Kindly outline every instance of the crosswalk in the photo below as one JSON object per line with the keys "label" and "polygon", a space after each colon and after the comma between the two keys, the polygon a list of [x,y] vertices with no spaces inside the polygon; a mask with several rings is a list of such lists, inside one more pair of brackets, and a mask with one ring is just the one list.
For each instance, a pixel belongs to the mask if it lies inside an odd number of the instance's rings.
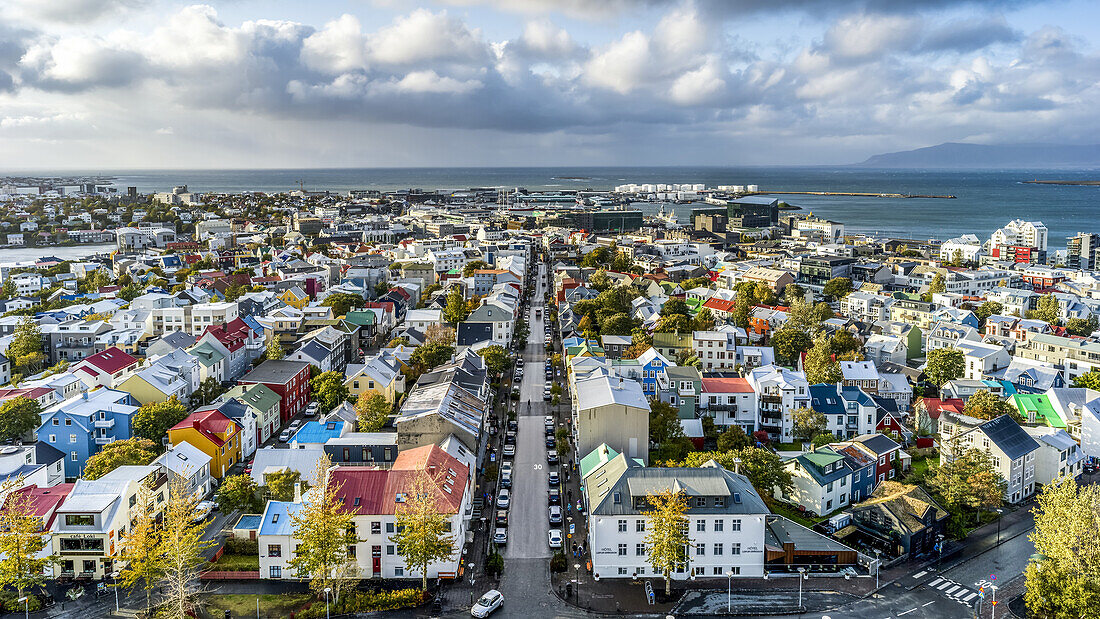
{"label": "crosswalk", "polygon": [[945,596],[958,602],[968,607],[972,607],[979,597],[979,593],[971,589],[956,582],[941,577],[937,577],[925,585],[937,590]]}

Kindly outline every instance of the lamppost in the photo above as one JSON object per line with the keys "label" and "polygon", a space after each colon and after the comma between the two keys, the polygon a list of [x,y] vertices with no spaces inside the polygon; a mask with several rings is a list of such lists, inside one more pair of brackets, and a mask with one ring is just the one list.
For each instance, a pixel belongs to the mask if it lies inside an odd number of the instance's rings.
{"label": "lamppost", "polygon": [[999,545],[1001,541],[1001,518],[1004,512],[1003,508],[998,508],[994,510],[998,515],[997,520],[998,527],[997,534],[997,545]]}
{"label": "lamppost", "polygon": [[29,619],[29,596],[24,596],[17,599],[17,602],[23,602],[25,605],[25,618]]}
{"label": "lamppost", "polygon": [[117,580],[120,574],[118,571],[115,571],[110,574],[113,581],[116,605],[116,613],[120,611],[119,604],[118,591]]}
{"label": "lamppost", "polygon": [[329,587],[324,588],[326,607],[326,619],[330,618],[329,617],[329,595],[331,592],[331,588]]}
{"label": "lamppost", "polygon": [[728,580],[727,595],[727,614],[732,614],[731,608],[731,587],[732,579],[733,575],[734,575],[732,571],[727,571],[725,574]]}
{"label": "lamppost", "polygon": [[875,549],[876,561],[875,569],[876,581],[876,591],[879,587],[879,576],[881,565],[881,558],[880,560],[881,550],[879,549]]}
{"label": "lamppost", "polygon": [[807,579],[808,577],[805,572],[806,572],[806,567],[798,567],[797,570],[799,574],[799,599],[798,606],[800,610],[802,607],[802,599],[803,581]]}
{"label": "lamppost", "polygon": [[579,572],[581,565],[579,562],[574,564],[576,580],[577,585],[576,590],[577,600],[578,606],[580,603],[580,598],[579,591],[580,585]]}

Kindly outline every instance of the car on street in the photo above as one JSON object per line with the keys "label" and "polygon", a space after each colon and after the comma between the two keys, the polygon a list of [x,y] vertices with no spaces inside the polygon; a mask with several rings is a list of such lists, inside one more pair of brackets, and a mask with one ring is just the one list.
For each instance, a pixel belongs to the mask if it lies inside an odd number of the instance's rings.
{"label": "car on street", "polygon": [[496,590],[490,590],[483,595],[471,609],[471,615],[476,618],[483,619],[487,617],[495,611],[502,607],[504,599],[502,594]]}
{"label": "car on street", "polygon": [[497,510],[495,520],[496,526],[501,527],[507,527],[508,523],[508,514],[507,510]]}
{"label": "car on street", "polygon": [[304,412],[304,416],[316,416],[318,412],[319,408],[319,404],[316,402],[311,402],[307,406]]}
{"label": "car on street", "polygon": [[513,472],[513,463],[509,462],[505,462],[500,465],[500,471],[502,475],[511,475]]}
{"label": "car on street", "polygon": [[516,444],[506,444],[503,449],[503,455],[506,457],[514,457],[516,452]]}
{"label": "car on street", "polygon": [[518,431],[518,422],[515,420],[509,420],[508,422],[507,429],[510,431]]}
{"label": "car on street", "polygon": [[545,441],[546,447],[550,449],[556,449],[556,440],[554,436],[548,436]]}
{"label": "car on street", "polygon": [[512,473],[501,474],[501,487],[509,490],[512,486]]}
{"label": "car on street", "polygon": [[548,507],[548,515],[550,524],[560,524],[562,521],[562,508],[559,506],[553,505]]}
{"label": "car on street", "polygon": [[555,450],[548,450],[547,453],[547,462],[551,465],[555,465],[559,463],[559,456]]}
{"label": "car on street", "polygon": [[1083,472],[1087,474],[1092,474],[1098,471],[1098,463],[1089,461],[1091,462],[1086,462],[1083,466]]}
{"label": "car on street", "polygon": [[548,543],[550,548],[561,548],[563,543],[562,532],[560,529],[550,529],[548,532]]}
{"label": "car on street", "polygon": [[215,508],[215,503],[211,501],[202,501],[196,504],[192,523],[196,523],[201,522],[208,518]]}
{"label": "car on street", "polygon": [[544,417],[544,426],[551,427],[555,426],[555,420],[553,416],[552,415],[548,415]]}
{"label": "car on street", "polygon": [[303,421],[300,419],[294,419],[287,428],[292,431],[295,431],[303,425]]}
{"label": "car on street", "polygon": [[555,486],[559,485],[560,481],[560,475],[558,471],[554,470],[549,472],[548,480],[551,486]]}
{"label": "car on street", "polygon": [[508,489],[502,489],[498,494],[497,500],[497,504],[500,508],[507,509],[510,503],[510,493]]}
{"label": "car on street", "polygon": [[285,443],[289,441],[292,434],[292,432],[289,428],[281,432],[278,438],[279,442]]}
{"label": "car on street", "polygon": [[251,474],[253,468],[254,458],[248,461],[245,467],[244,472],[246,474]]}
{"label": "car on street", "polygon": [[507,530],[502,527],[496,527],[493,537],[493,542],[500,545],[507,544]]}
{"label": "car on street", "polygon": [[545,435],[548,437],[554,436],[555,432],[555,428],[551,426],[547,426],[543,429],[545,429]]}
{"label": "car on street", "polygon": [[516,431],[512,430],[507,430],[505,437],[505,445],[516,445]]}
{"label": "car on street", "polygon": [[561,505],[561,496],[560,491],[556,488],[550,488],[548,492],[548,505]]}

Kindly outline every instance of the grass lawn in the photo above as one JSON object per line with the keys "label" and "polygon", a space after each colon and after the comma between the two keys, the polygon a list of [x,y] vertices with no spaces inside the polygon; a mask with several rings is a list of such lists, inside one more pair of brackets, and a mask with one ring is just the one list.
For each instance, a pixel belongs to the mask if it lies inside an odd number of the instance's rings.
{"label": "grass lawn", "polygon": [[781,515],[793,521],[806,527],[811,527],[824,518],[818,518],[809,512],[803,513],[792,507],[779,501],[772,501],[768,505],[774,513]]}
{"label": "grass lawn", "polygon": [[212,564],[212,569],[223,571],[259,571],[259,557],[256,555],[241,555],[223,554],[216,563]]}
{"label": "grass lawn", "polygon": [[299,611],[305,604],[315,600],[313,595],[306,593],[299,594],[263,594],[259,595],[243,594],[209,595],[204,598],[208,610],[214,615],[222,614],[228,609],[233,617],[248,617],[255,616],[258,596],[261,617],[278,618],[288,617],[290,613]]}
{"label": "grass lawn", "polygon": [[773,446],[776,450],[781,451],[800,451],[803,449],[801,441],[793,441],[790,443],[775,443]]}

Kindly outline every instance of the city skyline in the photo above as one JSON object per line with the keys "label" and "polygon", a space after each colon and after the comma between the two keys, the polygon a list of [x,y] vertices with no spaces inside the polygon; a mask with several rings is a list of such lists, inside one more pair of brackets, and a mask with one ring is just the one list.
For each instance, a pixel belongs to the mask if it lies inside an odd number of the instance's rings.
{"label": "city skyline", "polygon": [[151,0],[13,0],[0,8],[0,163],[5,169],[569,165],[680,165],[843,164],[881,153],[957,141],[981,143],[1038,142],[1091,143],[1100,133],[1094,113],[1100,70],[1094,35],[1100,11],[1086,2],[813,1],[619,0],[613,2],[456,0],[435,2],[212,2],[205,4]]}

